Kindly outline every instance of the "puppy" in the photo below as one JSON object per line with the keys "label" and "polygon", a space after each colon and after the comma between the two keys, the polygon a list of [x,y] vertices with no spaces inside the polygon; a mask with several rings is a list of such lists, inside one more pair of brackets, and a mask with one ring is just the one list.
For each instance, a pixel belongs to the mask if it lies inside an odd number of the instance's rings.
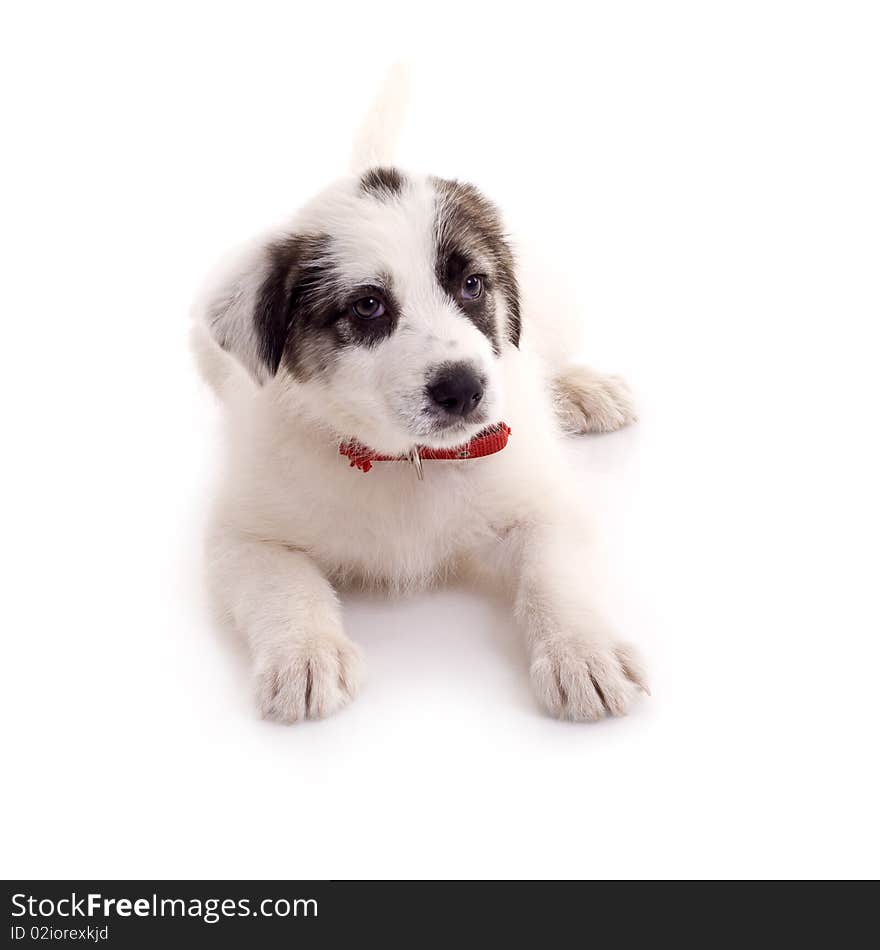
{"label": "puppy", "polygon": [[538,700],[554,716],[581,721],[625,713],[646,679],[634,650],[620,643],[598,606],[591,579],[588,534],[561,446],[563,434],[612,431],[634,419],[629,393],[621,381],[563,361],[557,331],[521,294],[516,263],[497,208],[470,184],[405,172],[393,166],[389,154],[401,116],[396,76],[392,76],[356,144],[353,175],[332,185],[276,231],[249,245],[222,268],[197,305],[193,341],[201,370],[224,404],[229,434],[226,473],[209,534],[209,571],[217,604],[246,638],[253,658],[259,708],[265,717],[288,723],[329,715],[355,697],[362,675],[361,653],[344,631],[337,587],[354,584],[400,591],[422,588],[453,576],[490,583],[506,591],[529,651],[531,678]]}

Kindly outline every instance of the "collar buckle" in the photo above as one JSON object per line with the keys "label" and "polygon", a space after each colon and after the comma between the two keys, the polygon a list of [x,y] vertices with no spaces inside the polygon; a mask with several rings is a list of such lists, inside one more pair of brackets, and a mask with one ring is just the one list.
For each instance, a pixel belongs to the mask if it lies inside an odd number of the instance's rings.
{"label": "collar buckle", "polygon": [[417,445],[409,452],[409,460],[415,469],[419,481],[424,481],[424,476],[422,462]]}

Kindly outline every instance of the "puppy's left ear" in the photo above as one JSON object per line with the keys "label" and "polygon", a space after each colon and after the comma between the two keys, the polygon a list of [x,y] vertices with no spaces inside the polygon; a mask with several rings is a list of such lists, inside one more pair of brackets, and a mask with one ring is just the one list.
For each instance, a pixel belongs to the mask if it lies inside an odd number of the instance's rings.
{"label": "puppy's left ear", "polygon": [[288,238],[255,244],[238,253],[219,270],[196,306],[196,316],[203,321],[216,343],[240,362],[258,384],[263,384],[277,373],[293,318],[293,292],[298,274],[299,238]]}

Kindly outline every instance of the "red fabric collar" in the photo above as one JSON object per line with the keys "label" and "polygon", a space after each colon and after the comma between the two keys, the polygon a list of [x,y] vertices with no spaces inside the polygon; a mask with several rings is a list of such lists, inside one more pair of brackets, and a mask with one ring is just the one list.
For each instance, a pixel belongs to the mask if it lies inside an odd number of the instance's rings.
{"label": "red fabric collar", "polygon": [[373,462],[382,461],[410,461],[414,463],[421,479],[421,460],[461,460],[478,458],[494,454],[505,448],[511,431],[510,427],[502,422],[484,429],[466,444],[448,449],[435,449],[420,446],[415,448],[410,455],[388,456],[378,454],[360,443],[353,440],[340,444],[339,449],[340,454],[350,459],[350,467],[356,467],[365,473],[370,471]]}

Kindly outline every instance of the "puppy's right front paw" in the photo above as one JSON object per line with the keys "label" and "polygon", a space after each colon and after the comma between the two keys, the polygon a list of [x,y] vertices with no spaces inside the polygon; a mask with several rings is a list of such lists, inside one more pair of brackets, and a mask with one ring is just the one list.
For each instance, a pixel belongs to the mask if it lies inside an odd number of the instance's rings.
{"label": "puppy's right front paw", "polygon": [[362,673],[362,663],[359,649],[343,635],[317,635],[295,640],[274,648],[257,657],[256,669],[258,702],[263,717],[285,723],[326,717],[352,700],[358,689]]}

